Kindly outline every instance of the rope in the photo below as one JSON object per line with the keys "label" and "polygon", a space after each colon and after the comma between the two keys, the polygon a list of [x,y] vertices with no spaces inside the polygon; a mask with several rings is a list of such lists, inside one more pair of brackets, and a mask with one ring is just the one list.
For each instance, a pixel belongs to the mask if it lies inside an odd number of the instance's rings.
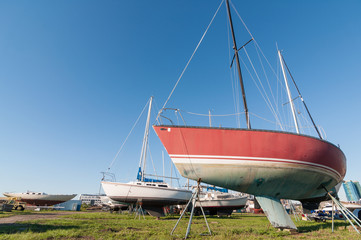
{"label": "rope", "polygon": [[222,0],[218,8],[206,29],[196,47],[186,65],[178,79],[170,94],[164,104],[162,108],[159,112],[157,117],[156,120],[157,121],[162,111],[162,109],[164,109],[169,100],[176,88],[178,84],[186,70],[188,66],[193,58],[193,57],[198,49],[210,27],[220,8],[224,1],[225,0]]}
{"label": "rope", "polygon": [[150,100],[151,99],[149,99],[141,112],[132,128],[131,129],[129,133],[119,149],[112,161],[108,168],[108,172],[112,166],[117,158],[122,149],[126,142],[128,138],[137,124],[139,120],[146,108],[146,107],[148,104]]}
{"label": "rope", "polygon": [[[219,115],[210,115],[213,117],[221,117],[234,116],[244,114],[244,112],[240,113],[227,114]],[[209,114],[207,114],[195,113],[182,110],[179,110],[177,111],[181,111],[189,114],[201,116],[205,116],[209,117]]]}

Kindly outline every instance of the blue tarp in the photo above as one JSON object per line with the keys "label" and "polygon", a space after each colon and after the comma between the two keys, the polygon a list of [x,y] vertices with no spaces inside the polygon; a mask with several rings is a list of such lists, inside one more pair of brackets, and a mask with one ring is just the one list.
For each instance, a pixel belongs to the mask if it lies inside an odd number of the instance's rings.
{"label": "blue tarp", "polygon": [[145,178],[145,176],[142,180],[142,173],[141,168],[140,166],[138,172],[137,176],[137,180],[145,182],[163,182],[163,180],[152,179],[150,178]]}
{"label": "blue tarp", "polygon": [[221,192],[228,193],[228,189],[223,188],[211,187],[207,187],[207,191],[212,190],[213,190]]}

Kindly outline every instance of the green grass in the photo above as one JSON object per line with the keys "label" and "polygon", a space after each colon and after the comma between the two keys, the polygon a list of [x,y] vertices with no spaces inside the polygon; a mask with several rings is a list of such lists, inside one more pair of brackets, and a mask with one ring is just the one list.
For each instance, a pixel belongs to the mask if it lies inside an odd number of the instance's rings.
{"label": "green grass", "polygon": [[[169,235],[179,216],[169,216],[156,220],[148,215],[145,220],[134,219],[134,215],[99,212],[101,213],[87,213],[59,216],[59,219],[43,219],[35,220],[13,224],[0,225],[0,239],[180,239],[184,238],[188,222],[188,217],[183,218],[173,236]],[[217,217],[207,217],[212,232],[212,236],[201,236],[207,233],[207,228],[202,216],[194,217],[190,237],[192,239],[224,239],[228,240],[235,239],[342,239],[361,239],[361,238],[356,232],[345,229],[344,226],[349,226],[342,221],[336,221],[335,233],[331,233],[331,222],[324,223],[308,222],[295,222],[300,232],[292,235],[284,231],[278,231],[271,226],[266,217],[262,215],[246,214],[235,214],[230,217],[219,218]]]}

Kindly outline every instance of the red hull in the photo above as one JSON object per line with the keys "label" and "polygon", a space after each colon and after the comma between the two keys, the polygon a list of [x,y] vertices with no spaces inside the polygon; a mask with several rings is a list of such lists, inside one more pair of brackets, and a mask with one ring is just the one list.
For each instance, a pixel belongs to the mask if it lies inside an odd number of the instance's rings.
{"label": "red hull", "polygon": [[24,202],[25,202],[30,205],[39,206],[51,206],[61,203],[66,202],[63,200],[42,200],[26,199],[22,198],[21,201]]}
{"label": "red hull", "polygon": [[[293,199],[314,197],[324,194],[321,184],[330,189],[344,178],[346,171],[346,159],[342,151],[334,145],[326,141],[307,136],[284,132],[260,130],[251,130],[219,128],[186,127],[176,126],[153,126],[156,132],[170,156],[177,166],[183,176],[194,179],[200,177],[210,183],[261,196],[265,192],[269,193],[275,192],[275,197],[284,198],[288,197]],[[300,189],[302,182],[307,183],[309,177],[313,178],[304,189]],[[299,194],[293,193],[292,185],[298,188]],[[212,166],[219,169],[218,176],[216,169],[210,170]],[[313,188],[321,188],[314,192]],[[276,190],[267,189],[270,187]]]}

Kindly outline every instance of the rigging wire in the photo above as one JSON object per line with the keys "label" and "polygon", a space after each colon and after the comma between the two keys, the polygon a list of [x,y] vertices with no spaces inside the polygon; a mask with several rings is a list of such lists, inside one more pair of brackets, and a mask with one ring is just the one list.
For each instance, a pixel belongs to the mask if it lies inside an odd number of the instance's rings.
{"label": "rigging wire", "polygon": [[203,40],[210,27],[220,8],[224,1],[225,0],[222,0],[222,1],[219,6],[210,22],[202,36],[196,47],[187,63],[177,81],[170,94],[164,104],[162,108],[159,112],[156,119],[157,121],[161,113],[162,109],[164,109],[170,98],[175,90],[183,75],[188,67],[188,66],[193,58]]}
{"label": "rigging wire", "polygon": [[[156,171],[156,170],[152,156],[149,145],[149,142],[148,144],[148,150],[149,154],[152,164],[155,175],[158,176],[157,172]],[[146,171],[146,169],[143,170]]]}
{"label": "rigging wire", "polygon": [[[247,48],[243,48],[246,55],[250,63],[253,70],[260,85],[262,87],[263,93],[261,91],[258,86],[256,87],[260,90],[261,94],[272,113],[276,119],[277,122],[279,122],[279,125],[283,130],[282,125],[272,104],[263,85],[251,60],[246,49]],[[253,77],[252,78],[254,81]],[[263,96],[265,95],[265,97]],[[263,94],[264,92],[264,95]]]}
{"label": "rigging wire", "polygon": [[[269,61],[263,52],[258,43],[249,29],[245,23],[235,7],[232,2],[230,2],[232,7],[236,13],[236,14],[242,23],[246,30],[250,36],[254,41],[254,45],[262,67],[272,96],[274,100],[275,101],[273,92],[271,88],[269,83],[268,78],[265,72],[264,66],[260,58],[259,53],[260,52],[270,68],[276,77],[277,81],[281,82],[281,81],[271,65]],[[270,104],[267,104],[278,123],[277,125],[282,129],[283,129],[281,120],[279,116],[278,117],[279,111],[275,111],[273,106],[267,95],[266,91],[264,89],[263,85],[261,84],[264,91]],[[254,70],[256,74],[259,81],[260,81],[258,75],[255,70]],[[254,68],[252,63],[249,59],[250,62],[253,68]],[[267,102],[264,97],[265,96],[262,96],[265,101]],[[249,57],[247,53],[246,54],[248,58],[249,58]],[[260,90],[258,86],[256,87]],[[275,103],[276,107],[278,105]],[[258,49],[260,50],[258,52],[257,48]],[[246,53],[246,50],[244,47],[245,51]],[[254,80],[252,76],[253,82]],[[249,70],[246,71],[250,72]],[[277,107],[275,108],[278,109]]]}
{"label": "rigging wire", "polygon": [[155,106],[155,110],[157,111],[152,111],[153,116],[155,116],[155,123],[160,124],[161,120],[162,119],[157,119],[157,114],[160,110],[157,104],[155,99],[153,99],[153,102]]}
{"label": "rigging wire", "polygon": [[[235,116],[240,115],[245,113],[243,112],[237,112],[239,113],[226,114],[220,115],[216,115],[212,114],[212,117],[220,117]],[[199,113],[190,112],[183,110],[178,109],[179,113],[181,111],[189,114],[201,116],[205,116],[209,117],[209,114],[205,114]]]}
{"label": "rigging wire", "polygon": [[127,140],[131,134],[133,130],[137,124],[140,118],[144,112],[146,108],[149,103],[150,99],[149,99],[145,105],[143,109],[137,119],[130,131],[129,133],[122,144],[112,161],[107,170],[109,172],[110,169],[114,163],[122,149],[127,141]]}
{"label": "rigging wire", "polygon": [[[259,60],[259,61],[262,67],[263,72],[265,79],[266,77],[268,87],[270,92],[276,109],[278,114],[280,114],[279,112],[279,108],[276,100],[271,87],[269,79],[264,66],[263,62],[259,53],[259,51],[255,44],[254,46]],[[281,119],[280,120],[281,122]]]}
{"label": "rigging wire", "polygon": [[[273,112],[272,111],[272,110],[270,106],[269,107],[269,102],[267,102],[267,101],[261,90],[253,76],[251,72],[241,57],[241,60],[246,69],[254,83],[259,91],[262,97],[267,105],[271,110],[272,114],[276,114]],[[282,130],[282,126],[278,124],[281,128]],[[275,117],[276,119],[277,121],[277,117]]]}
{"label": "rigging wire", "polygon": [[[245,23],[235,7],[232,2],[230,2],[232,7],[236,13],[236,14],[240,20],[250,36],[253,38],[253,41],[261,53],[263,57],[266,61],[269,67],[273,73],[276,77],[277,81],[282,82],[281,80],[270,63],[268,59],[265,55],[255,38],[254,38],[252,34]],[[281,85],[281,86],[285,87],[282,85]]]}

